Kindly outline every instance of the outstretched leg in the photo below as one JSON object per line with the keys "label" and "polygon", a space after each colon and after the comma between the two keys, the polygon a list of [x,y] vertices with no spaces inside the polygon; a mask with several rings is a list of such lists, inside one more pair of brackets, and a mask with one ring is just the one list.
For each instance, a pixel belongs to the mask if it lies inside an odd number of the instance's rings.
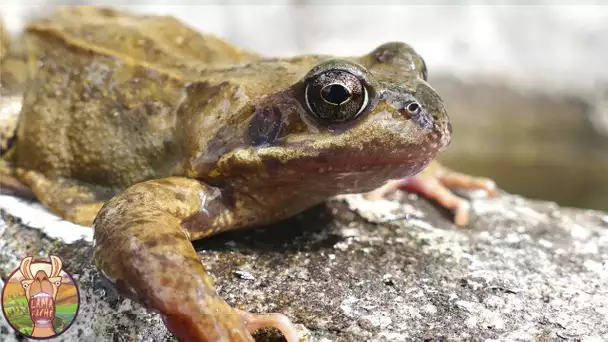
{"label": "outstretched leg", "polygon": [[85,184],[77,181],[61,178],[50,178],[36,171],[28,171],[21,169],[16,169],[16,175],[19,181],[30,189],[34,196],[48,208],[63,218],[77,224],[87,226],[91,226],[96,215],[105,202],[113,195],[113,191],[103,188]]}
{"label": "outstretched leg", "polygon": [[440,205],[455,212],[454,221],[456,225],[462,226],[467,224],[470,219],[470,205],[469,201],[454,194],[449,188],[450,187],[469,189],[479,189],[487,191],[490,197],[497,197],[498,191],[495,183],[492,179],[471,176],[457,172],[443,166],[437,162],[434,162],[420,173],[412,177],[398,180],[393,180],[388,182],[383,186],[367,194],[367,198],[372,200],[381,198],[394,191],[400,189],[419,193],[426,197],[435,201]]}
{"label": "outstretched leg", "polygon": [[33,192],[25,185],[19,181],[16,177],[14,168],[4,160],[0,159],[0,194],[5,194],[12,195],[28,199],[34,199],[36,198]]}
{"label": "outstretched leg", "polygon": [[190,240],[201,238],[219,231],[233,228],[239,214],[234,207],[225,203],[218,190],[192,179],[172,177],[136,184],[112,199],[102,208],[94,222],[94,257],[96,265],[109,280],[114,283],[119,291],[127,296],[138,300],[161,313],[169,330],[182,340],[193,341],[252,341],[251,332],[261,327],[270,326],[279,328],[290,342],[298,341],[295,328],[285,316],[279,314],[265,315],[255,315],[231,308],[227,303],[217,296],[211,277],[206,272]]}

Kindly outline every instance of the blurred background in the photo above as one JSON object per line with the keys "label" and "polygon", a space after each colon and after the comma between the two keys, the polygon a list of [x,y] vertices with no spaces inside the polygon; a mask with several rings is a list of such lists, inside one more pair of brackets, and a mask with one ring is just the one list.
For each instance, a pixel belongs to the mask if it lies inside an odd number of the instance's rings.
{"label": "blurred background", "polygon": [[137,12],[172,15],[203,31],[214,33],[238,45],[272,56],[288,56],[305,53],[346,55],[365,54],[383,42],[397,40],[409,43],[426,59],[430,82],[443,96],[452,119],[454,132],[452,146],[439,159],[459,171],[492,177],[505,190],[529,197],[556,201],[561,205],[608,210],[608,1],[602,1],[420,1],[328,1],[298,0],[180,1],[178,6],[172,1],[28,1],[0,0],[0,14],[12,34],[18,34],[27,20],[51,13],[56,5],[85,4],[118,7]]}

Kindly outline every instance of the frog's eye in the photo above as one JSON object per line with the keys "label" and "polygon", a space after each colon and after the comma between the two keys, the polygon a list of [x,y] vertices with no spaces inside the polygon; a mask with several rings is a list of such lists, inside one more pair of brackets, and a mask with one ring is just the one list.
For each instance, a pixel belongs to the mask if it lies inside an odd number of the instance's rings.
{"label": "frog's eye", "polygon": [[345,123],[355,118],[367,108],[369,101],[368,91],[365,86],[358,77],[347,71],[334,69],[323,72],[308,80],[305,90],[305,100],[309,110],[316,118],[323,122],[335,124]]}

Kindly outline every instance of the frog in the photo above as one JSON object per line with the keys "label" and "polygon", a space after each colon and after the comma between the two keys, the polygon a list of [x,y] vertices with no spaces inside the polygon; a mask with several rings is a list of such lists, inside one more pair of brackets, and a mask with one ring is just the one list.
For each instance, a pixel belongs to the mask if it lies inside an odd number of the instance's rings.
{"label": "frog", "polygon": [[441,97],[428,82],[427,67],[421,56],[407,43],[389,41],[360,56],[342,57],[312,54],[289,57],[268,57],[236,46],[212,34],[202,33],[173,17],[138,14],[116,9],[90,6],[61,7],[52,16],[34,19],[14,41],[3,33],[1,56],[0,149],[0,185],[5,192],[36,199],[64,219],[93,229],[93,260],[100,273],[121,294],[159,313],[169,331],[182,341],[253,341],[252,333],[263,327],[277,328],[289,342],[299,341],[298,330],[289,318],[279,313],[251,313],[231,307],[217,293],[212,278],[201,262],[191,242],[231,230],[265,226],[295,215],[340,194],[361,193],[372,201],[402,190],[417,192],[454,212],[454,223],[463,226],[469,221],[469,201],[454,194],[452,187],[486,190],[493,197],[498,189],[492,180],[459,173],[439,164],[435,158],[450,145],[452,134],[451,123]]}

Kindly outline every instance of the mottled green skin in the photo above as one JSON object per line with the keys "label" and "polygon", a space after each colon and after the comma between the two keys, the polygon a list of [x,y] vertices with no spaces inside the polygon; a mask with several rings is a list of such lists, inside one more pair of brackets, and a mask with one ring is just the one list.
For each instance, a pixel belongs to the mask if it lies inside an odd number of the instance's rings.
{"label": "mottled green skin", "polygon": [[[90,224],[95,216],[95,260],[102,273],[124,293],[163,313],[168,327],[183,340],[211,341],[251,339],[246,327],[252,323],[217,297],[212,283],[189,241],[227,230],[263,224],[285,218],[340,193],[371,191],[388,180],[415,175],[449,144],[451,129],[441,99],[427,83],[424,61],[405,43],[388,43],[363,56],[348,58],[312,55],[283,59],[265,58],[237,48],[217,38],[195,32],[173,18],[132,16],[121,12],[84,7],[61,10],[51,18],[31,24],[25,33],[28,46],[28,82],[17,132],[17,142],[9,161],[13,170],[4,177],[16,177],[53,211],[77,223]],[[338,126],[319,122],[306,106],[304,92],[313,68],[346,70],[362,80],[369,92],[369,106],[356,119]],[[424,110],[415,115],[404,108],[414,99]]]}

